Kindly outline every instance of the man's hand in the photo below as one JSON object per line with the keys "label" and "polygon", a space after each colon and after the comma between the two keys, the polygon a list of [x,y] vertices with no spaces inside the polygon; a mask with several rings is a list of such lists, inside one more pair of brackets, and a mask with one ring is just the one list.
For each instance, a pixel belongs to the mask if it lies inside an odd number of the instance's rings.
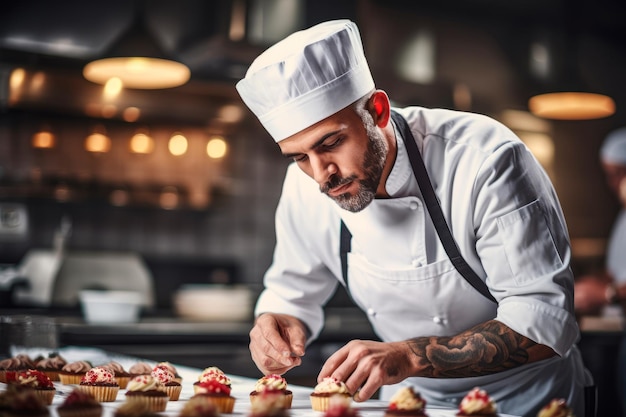
{"label": "man's hand", "polygon": [[301,364],[301,357],[305,354],[306,329],[303,323],[295,317],[283,314],[264,313],[257,318],[254,326],[250,332],[250,351],[253,360],[263,374],[283,374],[290,369]]}
{"label": "man's hand", "polygon": [[332,355],[324,365],[318,376],[318,382],[325,377],[332,376],[345,382],[350,392],[355,393],[355,401],[364,401],[370,398],[380,386],[399,382],[410,376],[437,378],[475,377],[505,371],[518,366],[552,357],[557,354],[549,347],[539,344],[517,333],[499,321],[489,320],[454,336],[418,337],[404,341],[388,343],[355,340],[350,342]]}
{"label": "man's hand", "polygon": [[350,392],[355,394],[355,401],[364,401],[370,398],[380,386],[397,383],[412,375],[413,371],[411,362],[415,358],[406,342],[398,342],[388,343],[369,341],[353,340],[330,356],[322,368],[318,377],[318,381],[330,375],[345,382]]}

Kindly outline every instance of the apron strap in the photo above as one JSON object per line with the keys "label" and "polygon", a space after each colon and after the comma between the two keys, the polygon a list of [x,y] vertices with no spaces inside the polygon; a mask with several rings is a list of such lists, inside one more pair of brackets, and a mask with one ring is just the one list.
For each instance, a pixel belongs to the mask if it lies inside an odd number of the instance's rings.
{"label": "apron strap", "polygon": [[340,250],[341,268],[344,285],[349,294],[348,277],[348,268],[347,255],[351,250],[351,243],[352,235],[342,219],[341,221],[340,228]]}
{"label": "apron strap", "polygon": [[[423,194],[427,209],[436,229],[438,235],[449,258],[457,270],[467,282],[489,300],[497,302],[484,282],[478,276],[467,263],[462,256],[450,231],[432,186],[414,138],[406,121],[400,114],[392,110],[392,118],[402,133],[402,138],[406,147],[415,177]],[[351,250],[351,243],[352,235],[342,219],[340,225],[340,255],[342,276],[345,287],[349,295],[348,270],[347,255]]]}
{"label": "apron strap", "polygon": [[493,302],[497,302],[482,279],[475,273],[462,256],[458,248],[441,209],[413,135],[404,117],[392,109],[391,117],[394,121],[402,133],[402,138],[405,144],[412,167],[427,208],[441,242],[449,258],[457,270],[467,282],[484,296]]}

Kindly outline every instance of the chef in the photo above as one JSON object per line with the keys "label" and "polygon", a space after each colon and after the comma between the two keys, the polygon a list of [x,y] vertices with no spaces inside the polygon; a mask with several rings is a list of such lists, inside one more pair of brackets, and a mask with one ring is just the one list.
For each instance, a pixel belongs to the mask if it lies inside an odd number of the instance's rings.
{"label": "chef", "polygon": [[295,162],[288,167],[276,213],[276,244],[273,262],[263,278],[265,287],[255,307],[256,322],[250,333],[250,354],[261,372],[282,374],[300,364],[308,344],[318,336],[324,323],[323,308],[339,284],[345,286],[355,303],[366,312],[380,341],[352,340],[328,358],[317,378],[331,376],[345,381],[357,401],[367,401],[382,386],[381,399],[387,399],[402,385],[414,385],[431,406],[456,407],[465,393],[478,385],[497,401],[499,412],[531,417],[552,398],[565,398],[578,417],[585,417],[583,388],[592,383],[575,345],[580,333],[573,312],[573,279],[569,264],[571,253],[563,212],[549,178],[523,143],[507,127],[482,115],[422,107],[394,108],[384,90],[377,89],[367,64],[357,26],[349,20],[328,21],[290,35],[260,55],[237,84],[238,93],[277,144],[282,154]]}

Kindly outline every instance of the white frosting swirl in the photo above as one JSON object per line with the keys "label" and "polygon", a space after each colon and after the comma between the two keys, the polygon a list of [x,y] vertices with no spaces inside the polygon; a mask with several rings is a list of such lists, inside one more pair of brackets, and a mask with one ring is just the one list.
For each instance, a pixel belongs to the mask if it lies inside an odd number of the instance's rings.
{"label": "white frosting swirl", "polygon": [[171,382],[175,380],[175,375],[169,370],[165,367],[155,367],[151,372],[152,377],[153,377],[158,380],[162,383],[165,384],[169,382]]}
{"label": "white frosting swirl", "polygon": [[316,393],[326,393],[350,394],[346,385],[344,382],[332,377],[325,377],[322,381],[315,386],[314,391]]}
{"label": "white frosting swirl", "polygon": [[462,413],[467,415],[476,414],[495,414],[497,409],[495,402],[487,393],[487,392],[476,387],[469,392],[463,399],[460,404],[459,409]]}
{"label": "white frosting swirl", "polygon": [[115,379],[111,370],[101,366],[90,369],[81,379],[81,383],[94,384],[117,384],[117,381]]}
{"label": "white frosting swirl", "polygon": [[573,412],[569,407],[564,399],[553,399],[539,411],[537,417],[573,417]]}
{"label": "white frosting swirl", "polygon": [[416,393],[412,387],[404,387],[399,390],[391,397],[390,401],[390,408],[401,410],[423,410],[425,406],[425,400],[422,399],[420,395]]}
{"label": "white frosting swirl", "polygon": [[258,380],[255,385],[255,392],[276,391],[283,391],[287,389],[287,384],[285,379],[279,375],[275,374],[271,374],[263,377]]}
{"label": "white frosting swirl", "polygon": [[132,378],[129,382],[127,388],[128,391],[139,391],[143,392],[156,390],[163,391],[165,390],[163,386],[159,380],[150,375],[142,375]]}

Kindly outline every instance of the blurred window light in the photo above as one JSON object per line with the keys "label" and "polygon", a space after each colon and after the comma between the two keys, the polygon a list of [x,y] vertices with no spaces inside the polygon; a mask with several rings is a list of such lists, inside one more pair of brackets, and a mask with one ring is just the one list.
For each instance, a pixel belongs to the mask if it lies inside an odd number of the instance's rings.
{"label": "blurred window light", "polygon": [[401,48],[397,68],[400,75],[408,81],[424,84],[432,83],[435,79],[436,75],[435,60],[436,56],[435,37],[431,31],[427,30],[420,30]]}

